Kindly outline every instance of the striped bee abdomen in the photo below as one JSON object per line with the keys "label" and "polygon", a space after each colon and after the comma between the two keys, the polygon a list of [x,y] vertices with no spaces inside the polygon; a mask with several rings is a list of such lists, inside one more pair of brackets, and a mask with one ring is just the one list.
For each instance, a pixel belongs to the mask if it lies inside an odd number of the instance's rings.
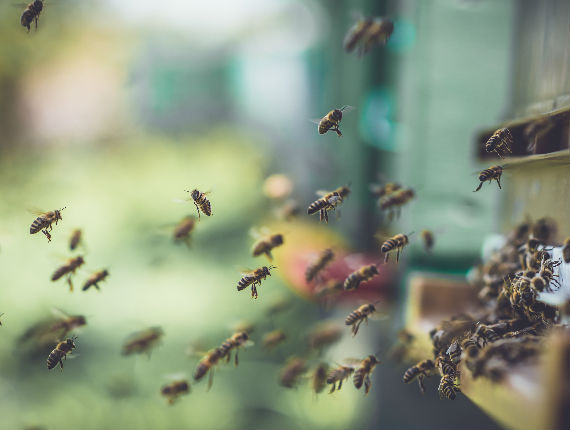
{"label": "striped bee abdomen", "polygon": [[381,252],[385,253],[390,251],[394,249],[398,246],[398,241],[397,241],[393,239],[386,240],[383,244],[381,248]]}
{"label": "striped bee abdomen", "polygon": [[358,389],[362,387],[364,380],[364,379],[366,372],[364,369],[358,369],[355,373],[353,379],[354,386]]}
{"label": "striped bee abdomen", "polygon": [[456,397],[455,376],[451,375],[444,375],[441,379],[438,389],[440,396],[452,400]]}
{"label": "striped bee abdomen", "polygon": [[313,202],[309,205],[307,213],[311,215],[319,211],[327,206],[328,204],[326,200],[321,198]]}
{"label": "striped bee abdomen", "polygon": [[361,311],[355,310],[348,315],[345,320],[345,325],[351,325],[353,324],[364,317],[364,316]]}
{"label": "striped bee abdomen", "polygon": [[64,353],[58,349],[56,347],[49,355],[47,361],[47,368],[50,370],[57,366],[62,358],[63,358]]}
{"label": "striped bee abdomen", "polygon": [[242,277],[238,283],[237,287],[238,291],[240,291],[244,289],[254,282],[255,282],[256,278],[252,276],[249,275],[247,276]]}
{"label": "striped bee abdomen", "polygon": [[46,219],[44,215],[37,217],[31,225],[30,228],[30,234],[34,234],[40,231],[44,228],[50,225],[46,223]]}
{"label": "striped bee abdomen", "polygon": [[62,266],[56,270],[53,274],[51,278],[52,281],[55,281],[59,279],[70,271],[69,266],[65,265],[66,266]]}

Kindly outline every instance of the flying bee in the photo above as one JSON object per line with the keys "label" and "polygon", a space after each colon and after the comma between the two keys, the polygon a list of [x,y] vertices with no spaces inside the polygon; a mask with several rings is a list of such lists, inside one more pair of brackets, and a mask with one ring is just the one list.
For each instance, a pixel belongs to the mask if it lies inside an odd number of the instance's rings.
{"label": "flying bee", "polygon": [[122,351],[123,355],[139,354],[144,353],[150,355],[151,350],[159,343],[161,338],[164,334],[163,330],[159,327],[152,327],[145,330],[138,332],[132,334],[123,346]]}
{"label": "flying bee", "polygon": [[380,362],[374,355],[370,355],[363,359],[360,364],[358,368],[356,369],[353,377],[353,381],[355,388],[360,389],[364,382],[365,390],[365,395],[368,394],[371,387],[371,379],[370,377],[376,365],[380,363]]}
{"label": "flying bee", "polygon": [[342,133],[339,129],[339,125],[342,119],[344,114],[354,110],[354,107],[346,105],[339,109],[333,109],[328,113],[321,119],[317,121],[313,121],[318,123],[318,130],[319,134],[324,134],[330,131],[336,132],[339,137],[342,137]]}
{"label": "flying bee", "polygon": [[370,191],[373,197],[379,199],[388,195],[389,195],[402,188],[400,184],[392,182],[383,185],[373,184],[370,185]]}
{"label": "flying bee", "polygon": [[59,342],[49,355],[47,361],[47,367],[49,371],[59,364],[62,370],[63,368],[63,361],[61,360],[66,360],[66,355],[72,353],[72,350],[76,348],[74,341],[76,338],[68,338],[64,341]]}
{"label": "flying bee", "polygon": [[373,17],[367,17],[359,20],[351,27],[346,35],[343,43],[345,51],[349,53],[353,51],[356,46],[361,40],[368,30],[373,23]]}
{"label": "flying bee", "polygon": [[100,290],[98,283],[104,280],[109,276],[109,272],[105,269],[96,272],[91,275],[85,282],[82,289],[84,291],[88,290],[91,286],[93,286],[98,290]]}
{"label": "flying bee", "polygon": [[282,330],[275,330],[266,334],[263,339],[263,344],[266,349],[271,350],[281,343],[286,340],[287,336]]}
{"label": "flying bee", "polygon": [[263,266],[247,273],[245,273],[238,283],[237,290],[240,291],[246,288],[251,285],[252,297],[257,299],[258,295],[256,285],[261,285],[261,281],[266,279],[267,276],[271,276],[270,270],[276,268],[275,266]]}
{"label": "flying bee", "polygon": [[180,381],[175,381],[162,387],[161,390],[161,395],[167,398],[169,404],[173,405],[180,395],[190,394],[190,384],[185,380]]}
{"label": "flying bee", "polygon": [[340,390],[344,381],[352,375],[355,370],[354,367],[342,365],[333,369],[328,373],[326,382],[328,384],[332,384],[329,394],[334,392],[336,389]]}
{"label": "flying bee", "polygon": [[252,248],[252,253],[254,257],[265,254],[270,261],[272,261],[272,256],[271,251],[275,248],[282,245],[284,242],[282,234],[270,234],[261,238],[255,243]]}
{"label": "flying bee", "polygon": [[82,315],[68,315],[62,311],[58,309],[53,309],[53,313],[60,316],[60,319],[51,324],[47,330],[48,334],[49,333],[57,334],[60,339],[66,337],[69,333],[77,328],[81,327],[86,325],[86,318]]}
{"label": "flying bee", "polygon": [[390,221],[394,216],[399,217],[401,212],[401,207],[411,201],[415,196],[415,191],[411,188],[405,188],[401,189],[398,189],[378,200],[381,211],[387,211]]}
{"label": "flying bee", "polygon": [[329,322],[322,324],[320,324],[311,331],[308,336],[307,341],[309,348],[321,352],[325,348],[337,342],[341,339],[342,335],[342,331],[340,327],[334,323]]}
{"label": "flying bee", "polygon": [[327,248],[319,254],[319,255],[307,268],[305,274],[305,278],[307,282],[310,282],[318,276],[324,269],[334,258],[334,253],[331,248]]}
{"label": "flying bee", "polygon": [[408,235],[402,234],[397,234],[383,243],[381,247],[381,252],[385,254],[385,258],[384,262],[388,261],[390,251],[397,250],[397,262],[399,261],[399,257],[400,253],[403,249],[409,242]]}
{"label": "flying bee", "polygon": [[456,377],[455,374],[444,374],[441,378],[440,383],[438,389],[440,398],[446,398],[451,400],[455,399],[458,388],[456,381]]}
{"label": "flying bee", "polygon": [[319,212],[320,216],[320,221],[324,221],[328,224],[328,210],[335,210],[338,205],[342,203],[344,199],[350,194],[350,188],[347,186],[342,186],[331,192],[321,191],[316,192],[321,197],[310,204],[307,211],[309,215]]}
{"label": "flying bee", "polygon": [[420,390],[422,394],[426,391],[423,382],[425,377],[432,376],[435,372],[435,363],[431,360],[423,360],[406,370],[403,376],[403,382],[408,383],[417,377]]}
{"label": "flying bee", "polygon": [[570,263],[570,237],[568,237],[564,242],[562,250],[562,254],[564,262],[566,263]]}
{"label": "flying bee", "polygon": [[32,3],[28,4],[21,16],[21,25],[27,28],[28,32],[30,31],[31,22],[35,22],[35,27],[37,31],[37,27],[39,16],[43,9],[43,0],[34,0]]}
{"label": "flying bee", "polygon": [[357,333],[360,325],[364,320],[368,325],[368,317],[375,312],[376,312],[376,308],[375,304],[370,303],[359,306],[360,307],[353,311],[346,317],[345,321],[345,325],[352,326],[352,333],[354,337]]}
{"label": "flying bee", "polygon": [[433,247],[435,242],[435,238],[433,232],[429,230],[424,230],[420,233],[422,240],[423,240],[426,251],[431,251]]}
{"label": "flying bee", "polygon": [[319,394],[323,391],[327,384],[328,365],[325,363],[319,363],[313,372],[311,379],[311,387],[315,393],[315,394]]}
{"label": "flying bee", "polygon": [[486,152],[496,152],[501,159],[507,152],[511,154],[511,147],[513,140],[510,130],[507,128],[502,128],[495,131],[487,141],[485,147]]}
{"label": "flying bee", "polygon": [[73,284],[71,278],[75,272],[77,268],[84,264],[84,260],[82,256],[80,256],[73,258],[69,259],[66,263],[58,268],[53,274],[50,281],[56,281],[65,275],[67,275],[67,281],[70,288],[70,292],[74,291],[73,290]]}
{"label": "flying bee", "polygon": [[220,348],[215,348],[207,353],[199,362],[195,370],[193,377],[195,381],[199,381],[204,375],[210,371],[210,374],[208,384],[208,388],[212,387],[213,379],[213,370],[214,366],[218,363],[222,355],[222,352]]}
{"label": "flying bee", "polygon": [[232,350],[235,350],[234,362],[235,366],[238,366],[239,362],[238,356],[239,348],[246,345],[249,340],[249,335],[245,332],[238,332],[233,334],[230,338],[226,339],[218,349],[220,350],[220,359],[226,358],[226,362],[229,362],[231,358],[231,354]]}
{"label": "flying bee", "polygon": [[280,375],[280,384],[287,388],[293,388],[297,383],[299,378],[306,370],[306,363],[304,359],[296,357],[290,358],[282,369]]}
{"label": "flying bee", "polygon": [[386,44],[394,29],[393,21],[389,19],[382,18],[378,18],[373,21],[372,26],[369,26],[366,32],[362,53],[365,54],[369,52],[375,44]]}
{"label": "flying bee", "polygon": [[209,200],[208,200],[206,196],[209,192],[204,193],[194,188],[192,191],[187,190],[187,192],[191,193],[191,198],[192,198],[197,209],[198,215],[200,220],[200,212],[204,213],[207,217],[212,215],[211,204]]}
{"label": "flying bee", "polygon": [[364,266],[348,275],[344,282],[344,290],[346,291],[356,289],[363,283],[369,281],[377,275],[379,274],[378,269],[374,264]]}
{"label": "flying bee", "polygon": [[82,230],[80,229],[74,229],[72,233],[70,239],[69,246],[71,251],[74,251],[77,247],[82,241]]}
{"label": "flying bee", "polygon": [[503,171],[503,166],[493,166],[480,172],[479,177],[480,184],[479,185],[474,192],[479,191],[482,187],[483,183],[487,181],[490,182],[496,179],[499,189],[501,189],[500,179],[502,175]]}
{"label": "flying bee", "polygon": [[47,238],[49,243],[51,240],[51,235],[48,231],[48,227],[51,232],[54,221],[57,226],[58,220],[62,220],[61,211],[65,210],[65,206],[63,209],[57,210],[41,213],[33,222],[30,227],[30,234],[35,234],[41,230]]}
{"label": "flying bee", "polygon": [[175,227],[173,232],[174,242],[184,242],[189,248],[190,244],[190,234],[194,229],[196,224],[195,221],[195,217],[191,216],[185,216]]}

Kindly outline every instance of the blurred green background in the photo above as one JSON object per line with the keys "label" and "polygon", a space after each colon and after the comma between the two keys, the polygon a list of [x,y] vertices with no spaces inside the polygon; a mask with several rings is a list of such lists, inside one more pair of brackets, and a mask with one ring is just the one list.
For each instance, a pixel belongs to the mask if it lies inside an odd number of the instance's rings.
{"label": "blurred green background", "polygon": [[[342,217],[326,226],[357,251],[378,252],[373,235],[381,220],[368,193],[368,183],[393,179],[416,189],[418,197],[391,228],[396,232],[430,228],[438,232],[436,251],[427,257],[417,239],[405,253],[401,275],[417,268],[463,274],[476,258],[484,233],[493,231],[497,203],[489,193],[472,195],[477,182],[469,173],[479,169],[471,139],[475,130],[495,123],[503,114],[509,93],[509,69],[516,2],[452,0],[416,1],[373,1],[217,0],[208,2],[103,0],[82,2],[47,0],[37,28],[28,34],[19,24],[20,10],[5,2],[0,7],[0,312],[5,312],[0,330],[0,428],[314,428],[493,428],[497,426],[463,396],[452,402],[438,400],[435,380],[428,381],[426,395],[400,382],[407,365],[388,361],[377,368],[371,393],[366,398],[349,383],[339,393],[314,395],[306,382],[289,391],[278,384],[279,371],[288,356],[303,353],[306,332],[321,319],[332,318],[341,323],[351,306],[326,310],[297,296],[278,274],[262,284],[259,301],[234,291],[241,268],[261,265],[248,254],[252,242],[247,230],[271,222],[273,213],[261,189],[265,176],[278,172],[291,176],[302,211],[314,198],[314,191],[350,183],[354,193],[343,207]],[[221,367],[209,392],[204,383],[192,384],[192,393],[171,407],[158,391],[176,373],[190,377],[199,358],[187,354],[188,346],[215,347],[232,334],[232,324],[243,319],[255,323],[254,346],[241,352],[239,368]],[[46,353],[30,354],[21,346],[20,336],[32,324],[49,316],[53,307],[87,317],[88,325],[78,332],[77,358],[67,362],[64,372],[45,370]],[[384,307],[391,312],[389,321],[372,323],[353,340],[349,335],[319,358],[331,364],[389,349],[402,322],[403,288],[394,282],[395,300]],[[342,41],[357,12],[393,17],[396,29],[389,43],[363,58],[343,52]],[[213,217],[201,220],[193,234],[191,249],[172,243],[172,225],[195,211],[184,190],[195,188],[212,192]],[[64,281],[52,283],[49,275],[69,254],[66,241],[74,228],[84,229],[86,266],[76,275],[76,291],[70,294]],[[131,333],[152,326],[161,326],[166,336],[151,356],[121,357],[121,343]],[[53,242],[28,234],[33,208],[51,210],[66,206],[62,220],[53,230]],[[346,103],[358,108],[342,120],[343,138],[318,134],[310,120]],[[271,354],[261,348],[262,333],[280,327],[288,333],[289,341]],[[104,267],[111,272],[101,291],[79,291],[80,279]],[[289,297],[294,306],[281,314],[267,315],[267,306]]]}

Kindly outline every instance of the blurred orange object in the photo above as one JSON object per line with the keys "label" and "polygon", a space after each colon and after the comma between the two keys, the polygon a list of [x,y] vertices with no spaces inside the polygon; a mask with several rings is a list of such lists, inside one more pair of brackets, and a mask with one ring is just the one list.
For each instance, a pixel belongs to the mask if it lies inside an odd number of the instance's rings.
{"label": "blurred orange object", "polygon": [[[373,254],[351,253],[341,237],[328,226],[299,221],[285,224],[273,224],[270,228],[274,231],[283,231],[285,243],[275,255],[275,264],[278,268],[278,273],[292,290],[308,300],[324,302],[331,305],[337,302],[345,302],[350,301],[359,302],[386,299],[393,293],[396,277],[396,272],[392,265],[382,264],[383,260],[380,254]],[[341,286],[348,275],[363,266],[377,263],[379,274],[369,282],[363,283],[358,289],[351,291],[340,289],[325,291],[326,288],[336,284]],[[315,281],[307,282],[305,278],[307,268],[326,248],[331,248],[334,253],[334,260],[323,269]]]}

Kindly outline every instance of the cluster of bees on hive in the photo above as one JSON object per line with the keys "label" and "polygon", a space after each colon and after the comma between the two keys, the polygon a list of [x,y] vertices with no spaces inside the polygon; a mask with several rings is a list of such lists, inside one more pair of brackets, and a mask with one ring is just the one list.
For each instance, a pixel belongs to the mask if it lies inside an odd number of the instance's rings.
{"label": "cluster of bees on hive", "polygon": [[[560,318],[570,314],[569,301],[561,301],[556,306],[541,301],[541,294],[555,291],[559,288],[560,266],[570,263],[570,237],[561,244],[552,242],[556,226],[549,218],[542,218],[535,222],[527,221],[516,227],[508,236],[504,245],[492,253],[488,260],[471,271],[470,281],[477,290],[480,302],[477,310],[461,314],[444,321],[430,332],[433,349],[433,357],[421,361],[406,371],[402,377],[405,384],[417,379],[422,393],[424,389],[423,378],[440,374],[439,395],[444,398],[454,399],[460,389],[459,382],[460,364],[476,378],[484,376],[493,381],[501,381],[515,364],[536,361],[544,350],[545,336],[551,328],[560,325]],[[557,248],[561,251],[562,259],[556,259],[552,256]]]}
{"label": "cluster of bees on hive", "polygon": [[[433,357],[421,361],[407,370],[402,379],[407,384],[416,378],[423,393],[425,377],[440,373],[439,393],[442,398],[454,399],[459,389],[459,363],[463,361],[474,377],[485,375],[496,381],[502,377],[510,364],[537,357],[546,329],[557,323],[560,310],[539,300],[539,294],[557,288],[556,268],[562,263],[553,259],[549,250],[548,233],[550,227],[544,220],[519,226],[511,235],[505,245],[477,270],[478,275],[474,281],[482,303],[481,310],[476,313],[459,315],[442,323],[430,333],[434,349]],[[326,363],[320,362],[309,372],[309,357],[291,357],[282,368],[279,379],[281,385],[288,388],[295,387],[304,376],[310,375],[312,389],[319,394],[328,384],[332,393],[342,388],[343,382],[350,378],[356,389],[364,388],[365,395],[370,391],[372,373],[380,360],[375,354],[359,359],[348,359],[341,365],[331,368]],[[32,326],[20,339],[24,342],[30,338],[51,342],[56,335],[59,340],[47,358],[47,368],[63,367],[63,360],[76,349],[75,337],[67,337],[73,330],[86,324],[86,318],[80,315],[67,315],[60,312],[57,320]],[[344,51],[365,55],[375,46],[385,44],[394,30],[394,23],[387,18],[367,17],[359,20],[348,32],[344,41]],[[212,385],[214,368],[233,359],[237,367],[239,350],[252,344],[250,339],[251,327],[236,332],[218,346],[202,354],[193,374],[194,381],[198,382],[208,374],[208,388]],[[371,194],[389,220],[399,216],[402,208],[416,197],[415,190],[395,183],[370,186]],[[212,216],[212,205],[205,192],[193,188],[189,198],[196,207],[198,218],[187,216],[173,230],[173,240],[189,245],[192,233],[202,215]],[[378,264],[364,265],[348,275],[345,280],[320,285],[316,295],[331,295],[346,291],[354,291],[378,275]],[[350,186],[341,186],[333,191],[319,192],[319,198],[308,205],[307,215],[319,214],[319,220],[328,223],[330,211],[335,211],[351,194]],[[160,341],[164,333],[160,327],[152,327],[131,335],[123,346],[122,355],[149,353]],[[308,351],[322,351],[341,339],[342,332],[337,325],[325,324],[316,327],[307,338]],[[238,292],[249,288],[254,299],[258,299],[258,289],[276,267],[269,265],[244,273],[237,283]],[[332,110],[316,122],[319,135],[333,132],[342,137],[340,125],[344,115],[355,109],[347,105]],[[486,152],[495,152],[501,158],[511,153],[512,137],[509,128],[500,128],[485,143]],[[333,249],[325,249],[307,266],[305,280],[320,283],[321,275],[335,258]],[[39,214],[30,227],[31,235],[41,231],[50,242],[52,227],[62,220],[61,209]],[[259,237],[252,249],[253,256],[265,255],[272,262],[272,251],[285,243],[283,234],[270,233]],[[395,252],[397,262],[402,251],[409,243],[411,234],[399,233],[382,241],[380,247],[386,264],[391,253]],[[375,303],[366,303],[349,313],[345,320],[353,335],[357,335],[361,324],[377,311]],[[55,270],[51,279],[55,281],[65,277],[72,292],[72,277],[85,262],[82,256],[76,256]],[[172,404],[182,395],[188,394],[191,388],[189,380],[177,380],[161,388],[160,393]],[[43,6],[43,0],[36,0],[27,6],[21,17],[21,25],[29,30],[32,23],[36,25]],[[493,166],[480,172],[478,192],[485,182],[497,181],[499,189],[504,166]],[[287,336],[279,329],[265,334],[262,343],[270,351],[286,340]],[[300,204],[288,200],[279,210],[279,216],[288,220],[300,215]],[[109,273],[106,269],[92,274],[83,285],[84,291],[106,279]],[[426,249],[431,250],[435,240],[433,231],[425,230],[419,233]],[[73,252],[82,241],[82,230],[75,230],[70,240],[70,248]],[[566,239],[563,250],[564,262],[570,262],[570,239]],[[414,339],[403,331],[400,338],[403,347]],[[544,127],[529,131],[535,138]]]}

